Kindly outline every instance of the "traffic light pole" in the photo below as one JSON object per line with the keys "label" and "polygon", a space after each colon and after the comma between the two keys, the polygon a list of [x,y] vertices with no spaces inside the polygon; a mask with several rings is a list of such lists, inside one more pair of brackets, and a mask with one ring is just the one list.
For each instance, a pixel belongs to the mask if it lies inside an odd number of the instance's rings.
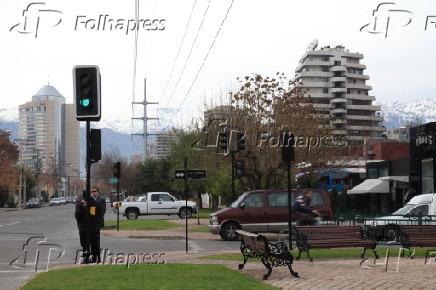
{"label": "traffic light pole", "polygon": [[[88,204],[91,197],[90,193],[91,187],[91,183],[90,185],[91,179],[91,136],[90,121],[86,121],[86,175],[87,173],[86,180],[86,191],[84,195],[83,193],[83,198],[86,202]],[[87,207],[86,206],[85,228],[86,253],[87,260],[88,258],[89,260],[90,250],[90,243],[89,220],[89,211]]]}
{"label": "traffic light pole", "polygon": [[120,186],[120,181],[118,177],[117,180],[117,231],[119,231],[119,202]]}
{"label": "traffic light pole", "polygon": [[236,200],[235,187],[235,160],[234,153],[231,152],[231,160],[232,166],[231,164],[232,176],[232,200],[234,201]]}
{"label": "traffic light pole", "polygon": [[291,194],[292,196],[291,187],[291,161],[287,161],[287,182],[288,200],[288,204],[289,208],[288,213],[288,236],[289,248],[291,251],[292,247],[292,227],[291,229],[292,223],[292,211]]}
{"label": "traffic light pole", "polygon": [[188,252],[188,220],[187,216],[188,216],[187,212],[188,206],[188,168],[187,159],[185,156],[184,161],[184,166],[185,174],[184,178],[185,182],[185,207],[186,211],[185,218],[185,251]]}

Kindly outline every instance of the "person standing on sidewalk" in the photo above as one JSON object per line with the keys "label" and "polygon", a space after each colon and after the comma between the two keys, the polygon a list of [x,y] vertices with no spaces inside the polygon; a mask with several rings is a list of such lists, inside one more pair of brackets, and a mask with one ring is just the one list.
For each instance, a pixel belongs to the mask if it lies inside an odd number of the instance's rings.
{"label": "person standing on sidewalk", "polygon": [[80,196],[78,196],[76,200],[75,211],[75,218],[77,222],[79,233],[80,244],[82,248],[83,255],[86,255],[86,243],[85,228],[86,210],[84,204],[83,198],[80,194]]}
{"label": "person standing on sidewalk", "polygon": [[101,227],[104,227],[104,216],[106,212],[106,203],[105,199],[100,196],[99,188],[97,187],[93,187],[91,190],[91,195],[94,200],[100,204],[101,212],[100,220],[101,222]]}

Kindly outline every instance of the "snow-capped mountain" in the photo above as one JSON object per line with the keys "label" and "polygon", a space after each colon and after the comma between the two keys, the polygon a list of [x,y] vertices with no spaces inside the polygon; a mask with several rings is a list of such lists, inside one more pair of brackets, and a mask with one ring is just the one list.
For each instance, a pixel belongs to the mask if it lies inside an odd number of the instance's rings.
{"label": "snow-capped mountain", "polygon": [[389,129],[404,126],[407,121],[420,121],[423,123],[433,122],[436,121],[436,99],[422,99],[412,103],[403,103],[398,101],[390,102],[376,102],[376,104],[381,106],[381,114],[384,118],[384,125]]}
{"label": "snow-capped mountain", "polygon": [[[376,102],[376,104],[381,106],[381,114],[384,118],[384,125],[389,129],[402,126],[408,121],[415,121],[419,120],[425,123],[436,121],[436,99],[421,99],[413,103],[404,103],[399,101],[389,102]],[[104,116],[99,123],[93,123],[98,128],[106,128],[124,134],[129,135],[133,133],[138,133],[142,131],[142,120],[131,120],[131,115],[128,116]],[[151,116],[159,116],[159,121],[152,121],[148,122],[148,128],[150,132],[167,131],[172,125],[172,119],[174,111],[170,109],[162,110],[153,109],[150,113]],[[12,123],[18,123],[18,106],[6,108],[0,108],[0,128],[4,128],[11,130],[9,127],[18,127]],[[137,117],[142,117],[139,113]]]}

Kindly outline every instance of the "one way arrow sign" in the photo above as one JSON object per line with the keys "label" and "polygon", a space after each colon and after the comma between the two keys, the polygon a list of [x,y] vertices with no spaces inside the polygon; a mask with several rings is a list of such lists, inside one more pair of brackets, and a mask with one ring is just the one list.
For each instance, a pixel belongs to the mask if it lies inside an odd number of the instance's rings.
{"label": "one way arrow sign", "polygon": [[185,170],[175,170],[175,179],[185,179]]}

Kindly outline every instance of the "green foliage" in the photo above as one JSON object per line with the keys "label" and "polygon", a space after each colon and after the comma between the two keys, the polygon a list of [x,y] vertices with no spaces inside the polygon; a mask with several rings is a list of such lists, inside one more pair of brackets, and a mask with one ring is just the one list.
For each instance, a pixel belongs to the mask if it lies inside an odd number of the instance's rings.
{"label": "green foliage", "polygon": [[23,290],[32,289],[136,289],[140,288],[153,289],[178,289],[182,288],[193,289],[278,289],[246,275],[222,265],[171,264],[157,265],[140,264],[140,265],[120,265],[111,265],[91,267],[85,267],[59,270],[44,272],[39,274],[22,288]]}
{"label": "green foliage", "polygon": [[167,160],[163,159],[150,159],[146,161],[137,165],[137,179],[139,182],[140,190],[141,192],[162,191],[170,191],[169,168],[169,164]]}

